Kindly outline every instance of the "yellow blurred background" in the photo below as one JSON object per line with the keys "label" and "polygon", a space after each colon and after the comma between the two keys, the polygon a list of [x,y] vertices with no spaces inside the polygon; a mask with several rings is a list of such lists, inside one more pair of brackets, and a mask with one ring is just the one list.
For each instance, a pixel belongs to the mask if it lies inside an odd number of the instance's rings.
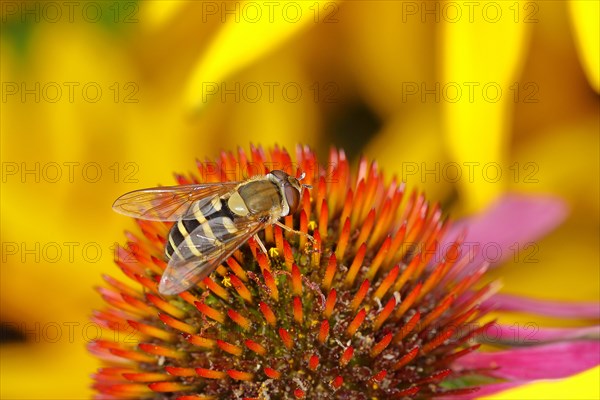
{"label": "yellow blurred background", "polygon": [[[104,333],[88,320],[92,310],[103,306],[95,287],[102,284],[101,274],[120,275],[113,263],[115,243],[125,243],[123,229],[135,229],[132,222],[112,212],[111,203],[119,195],[138,188],[174,183],[173,172],[193,172],[196,158],[216,158],[221,149],[234,150],[252,143],[270,147],[277,143],[292,151],[297,143],[310,144],[324,158],[332,145],[344,148],[352,161],[363,155],[376,160],[389,176],[394,174],[426,192],[430,200],[442,202],[455,218],[481,210],[498,196],[509,191],[551,194],[564,198],[572,211],[566,223],[538,244],[534,262],[517,256],[492,274],[504,280],[503,292],[544,299],[597,301],[600,295],[599,224],[599,10],[597,1],[445,1],[244,1],[96,1],[62,2],[2,1],[1,101],[2,225],[0,398],[75,399],[91,397],[89,376],[99,365],[85,350],[86,343]],[[495,396],[502,399],[598,398],[600,373],[597,368],[582,375],[556,383],[540,383]],[[537,319],[541,325],[554,326],[565,322]]]}

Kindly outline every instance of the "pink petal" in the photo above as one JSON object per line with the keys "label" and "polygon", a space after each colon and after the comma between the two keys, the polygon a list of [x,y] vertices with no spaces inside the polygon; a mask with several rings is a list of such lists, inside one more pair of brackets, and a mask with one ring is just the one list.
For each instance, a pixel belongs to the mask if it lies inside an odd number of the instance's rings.
{"label": "pink petal", "polygon": [[456,361],[455,367],[461,369],[496,368],[492,373],[496,377],[520,381],[529,381],[539,379],[554,379],[563,378],[583,371],[596,366],[600,364],[600,341],[575,341],[563,343],[555,343],[531,347],[520,348],[497,352],[475,352],[467,355]]}
{"label": "pink petal", "polygon": [[567,207],[563,201],[555,197],[511,194],[502,197],[481,214],[464,219],[456,223],[445,237],[440,246],[440,251],[446,249],[448,244],[466,232],[462,254],[469,254],[470,261],[462,273],[469,273],[475,267],[485,262],[495,265],[512,256],[517,249],[522,249],[552,230],[564,220],[567,214]]}
{"label": "pink petal", "polygon": [[513,346],[529,346],[538,345],[544,343],[580,339],[600,339],[600,325],[577,328],[540,328],[536,323],[527,323],[523,324],[515,324],[511,325],[493,324],[486,331],[482,333],[482,340],[488,343],[496,343],[509,344]]}
{"label": "pink petal", "polygon": [[503,294],[497,294],[486,302],[490,305],[494,305],[494,309],[505,311],[517,311],[562,318],[583,319],[600,319],[600,304],[595,302],[566,302],[532,299],[513,295]]}

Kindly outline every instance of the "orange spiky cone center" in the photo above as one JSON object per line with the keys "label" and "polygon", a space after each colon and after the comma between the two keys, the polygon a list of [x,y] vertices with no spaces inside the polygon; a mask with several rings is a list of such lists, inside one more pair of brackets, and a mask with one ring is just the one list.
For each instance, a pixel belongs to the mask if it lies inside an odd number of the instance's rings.
{"label": "orange spiky cone center", "polygon": [[[129,246],[118,250],[118,265],[132,282],[127,284],[106,276],[109,287],[99,289],[109,307],[94,314],[94,321],[115,332],[120,340],[98,340],[90,345],[90,350],[111,364],[95,373],[95,387],[101,395],[118,398],[271,399],[387,398],[424,397],[445,392],[439,383],[452,376],[451,361],[477,348],[468,342],[478,331],[464,329],[485,315],[476,305],[490,288],[469,292],[481,274],[474,274],[460,281],[455,278],[465,260],[457,256],[457,243],[438,256],[435,250],[447,227],[438,206],[430,206],[420,194],[405,195],[404,187],[393,180],[387,186],[376,165],[362,161],[353,174],[343,152],[332,149],[327,166],[319,166],[312,151],[299,147],[294,164],[287,152],[276,148],[268,154],[254,147],[249,159],[241,149],[237,155],[224,152],[217,163],[199,163],[200,177],[178,177],[179,183],[231,180],[227,173],[293,167],[306,173],[306,183],[313,186],[303,192],[301,211],[282,220],[289,227],[312,235],[316,242],[270,225],[259,235],[270,251],[267,256],[252,239],[199,285],[177,296],[162,297],[156,287],[165,264],[162,255],[169,224],[138,220],[143,237],[128,234]],[[454,394],[465,390],[445,391]]]}

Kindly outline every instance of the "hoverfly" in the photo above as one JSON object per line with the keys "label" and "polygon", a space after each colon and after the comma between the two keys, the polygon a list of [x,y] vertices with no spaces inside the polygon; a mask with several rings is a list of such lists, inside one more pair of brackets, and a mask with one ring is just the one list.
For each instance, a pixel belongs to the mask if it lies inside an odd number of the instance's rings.
{"label": "hoverfly", "polygon": [[165,253],[168,263],[159,283],[159,292],[165,295],[172,295],[180,293],[188,289],[208,275],[251,237],[255,237],[262,250],[266,253],[266,249],[256,234],[269,224],[275,224],[286,230],[307,236],[312,240],[312,236],[291,229],[277,221],[283,217],[294,213],[300,208],[302,188],[311,186],[300,184],[299,180],[304,179],[304,174],[298,179],[280,170],[274,170],[265,175],[254,177],[244,181],[211,183],[160,187],[132,191],[121,196],[114,202],[113,209],[122,214],[140,219],[175,222],[168,235]]}

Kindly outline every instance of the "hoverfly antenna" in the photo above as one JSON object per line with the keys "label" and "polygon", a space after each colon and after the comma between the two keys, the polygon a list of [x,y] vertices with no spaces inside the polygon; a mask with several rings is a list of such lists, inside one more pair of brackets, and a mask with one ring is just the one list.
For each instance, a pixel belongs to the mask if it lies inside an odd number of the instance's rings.
{"label": "hoverfly antenna", "polygon": [[[303,180],[306,176],[306,173],[303,171],[300,176],[300,177],[296,179],[299,181]],[[301,184],[301,187],[304,188],[312,189],[312,186],[307,184]]]}

